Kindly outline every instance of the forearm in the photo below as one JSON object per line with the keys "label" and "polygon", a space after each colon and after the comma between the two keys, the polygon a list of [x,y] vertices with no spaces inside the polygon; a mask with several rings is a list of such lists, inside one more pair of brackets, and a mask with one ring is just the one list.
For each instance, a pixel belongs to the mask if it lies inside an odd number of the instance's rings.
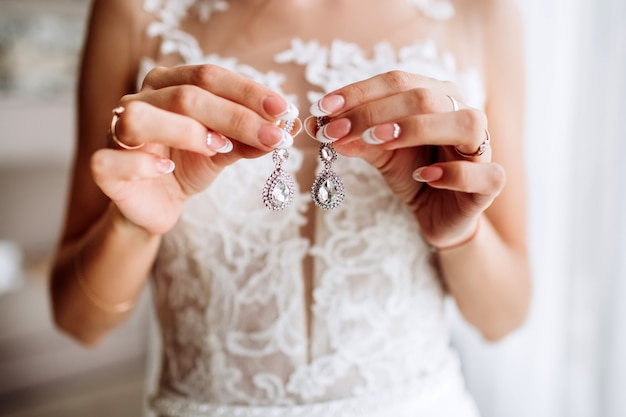
{"label": "forearm", "polygon": [[132,309],[144,286],[160,243],[160,236],[147,234],[144,230],[126,222],[120,215],[112,204],[95,225],[79,239],[64,243],[60,248],[56,257],[51,279],[51,290],[53,313],[57,326],[87,345],[94,345],[108,332],[123,322]]}
{"label": "forearm", "polygon": [[522,324],[526,317],[530,299],[531,286],[527,258],[523,250],[514,248],[504,242],[487,218],[483,215],[478,233],[468,242],[456,247],[439,251],[437,255],[443,278],[449,291],[454,298],[463,316],[482,333],[485,338],[492,341],[500,339]]}

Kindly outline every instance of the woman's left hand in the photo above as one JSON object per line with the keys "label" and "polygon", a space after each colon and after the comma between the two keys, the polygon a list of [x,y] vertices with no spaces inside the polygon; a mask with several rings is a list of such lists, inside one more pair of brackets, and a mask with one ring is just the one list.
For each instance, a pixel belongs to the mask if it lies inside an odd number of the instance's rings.
{"label": "woman's left hand", "polygon": [[[486,117],[483,112],[465,105],[458,89],[454,84],[400,71],[392,71],[345,87],[328,94],[311,108],[315,116],[327,115],[331,121],[317,132],[318,139],[332,142],[337,151],[346,156],[361,157],[379,169],[391,188],[413,211],[426,241],[438,248],[453,247],[471,238],[477,229],[480,217],[504,187],[505,175],[503,168],[492,161]],[[316,120],[308,120],[309,130]]]}

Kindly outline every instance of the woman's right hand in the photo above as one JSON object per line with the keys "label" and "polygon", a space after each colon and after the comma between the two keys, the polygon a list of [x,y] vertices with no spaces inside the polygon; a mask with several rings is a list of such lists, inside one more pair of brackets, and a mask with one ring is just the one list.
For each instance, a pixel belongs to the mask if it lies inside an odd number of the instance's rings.
{"label": "woman's right hand", "polygon": [[114,126],[116,138],[129,147],[144,145],[135,150],[122,149],[111,141],[112,148],[101,149],[93,154],[91,164],[92,174],[97,185],[110,199],[124,219],[144,229],[151,234],[163,234],[173,227],[179,216],[186,200],[192,195],[208,187],[224,167],[241,158],[256,158],[277,148],[291,146],[293,138],[276,124],[276,120],[294,120],[297,116],[297,109],[277,93],[245,77],[213,65],[169,67],[157,67],[148,74],[139,93],[125,96],[119,101],[123,110]]}

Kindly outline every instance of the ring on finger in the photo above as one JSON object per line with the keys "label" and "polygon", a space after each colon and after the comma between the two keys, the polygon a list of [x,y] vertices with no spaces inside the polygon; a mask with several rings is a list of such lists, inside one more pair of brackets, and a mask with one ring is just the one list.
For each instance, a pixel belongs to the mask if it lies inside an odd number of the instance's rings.
{"label": "ring on finger", "polygon": [[120,106],[113,109],[112,114],[113,114],[111,122],[110,131],[111,137],[116,144],[122,148],[128,150],[135,150],[143,147],[144,143],[137,145],[132,146],[124,143],[117,137],[116,132],[116,125],[121,115],[125,111],[125,107]]}
{"label": "ring on finger", "polygon": [[490,147],[490,141],[491,141],[489,132],[486,128],[485,131],[485,138],[476,151],[473,153],[468,154],[461,151],[455,146],[454,148],[457,153],[461,156],[465,158],[472,158],[480,156]]}

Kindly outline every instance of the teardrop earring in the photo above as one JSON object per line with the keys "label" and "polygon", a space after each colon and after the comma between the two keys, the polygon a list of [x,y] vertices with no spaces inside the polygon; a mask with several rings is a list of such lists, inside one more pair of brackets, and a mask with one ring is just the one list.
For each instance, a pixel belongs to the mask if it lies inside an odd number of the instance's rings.
{"label": "teardrop earring", "polygon": [[288,160],[289,154],[288,149],[275,149],[272,154],[272,159],[275,165],[275,169],[265,182],[263,193],[263,201],[266,207],[271,210],[281,210],[289,206],[293,199],[295,184],[292,176],[282,169],[282,165]]}
{"label": "teardrop earring", "polygon": [[[343,202],[345,195],[343,182],[332,170],[332,164],[337,160],[337,153],[330,143],[321,143],[319,151],[319,157],[324,164],[324,168],[316,177],[311,190],[311,196],[315,204],[319,207],[326,210],[336,208]],[[316,127],[318,131],[320,129],[329,122],[327,117],[318,117]]]}
{"label": "teardrop earring", "polygon": [[[275,169],[266,181],[263,190],[262,196],[264,204],[269,210],[282,210],[289,206],[293,200],[295,192],[295,182],[292,176],[282,168],[283,164],[289,159],[289,151],[285,148],[277,148],[272,153],[272,160],[275,165]],[[302,125],[301,120],[297,119],[284,121],[280,120],[275,123],[291,136],[295,136],[301,131]]]}

